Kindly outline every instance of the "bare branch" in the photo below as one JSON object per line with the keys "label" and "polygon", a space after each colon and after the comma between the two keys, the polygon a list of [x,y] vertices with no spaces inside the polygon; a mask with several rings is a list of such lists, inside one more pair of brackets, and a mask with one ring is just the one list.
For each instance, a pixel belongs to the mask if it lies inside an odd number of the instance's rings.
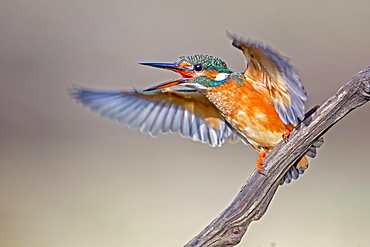
{"label": "bare branch", "polygon": [[292,132],[287,143],[282,142],[277,145],[272,152],[267,155],[264,161],[265,165],[264,175],[254,171],[232,203],[202,231],[188,243],[184,247],[227,246],[234,246],[240,242],[250,223],[260,219],[265,212],[277,189],[281,180],[290,167],[304,155],[312,144],[335,124],[341,119],[354,109],[364,104],[370,100],[370,67],[365,70],[360,72],[348,83],[339,89],[338,92],[329,99]]}

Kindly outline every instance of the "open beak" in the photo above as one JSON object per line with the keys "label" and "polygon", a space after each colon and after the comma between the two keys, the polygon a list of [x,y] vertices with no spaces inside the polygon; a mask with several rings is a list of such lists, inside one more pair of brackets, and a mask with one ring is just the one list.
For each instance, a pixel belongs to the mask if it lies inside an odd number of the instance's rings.
{"label": "open beak", "polygon": [[152,67],[165,69],[173,71],[178,73],[181,74],[182,78],[177,79],[173,80],[148,88],[142,91],[149,91],[166,88],[178,85],[182,83],[188,81],[186,80],[194,77],[194,73],[193,72],[181,67],[178,67],[177,64],[173,63],[139,63],[142,65],[150,66]]}

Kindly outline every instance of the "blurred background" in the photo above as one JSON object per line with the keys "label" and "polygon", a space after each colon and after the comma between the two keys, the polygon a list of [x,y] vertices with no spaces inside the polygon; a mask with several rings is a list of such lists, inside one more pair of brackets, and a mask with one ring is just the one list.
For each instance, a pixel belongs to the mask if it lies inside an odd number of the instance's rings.
{"label": "blurred background", "polygon": [[[173,73],[140,66],[138,62],[173,62],[178,56],[201,53],[222,57],[234,71],[243,71],[245,66],[243,55],[232,47],[225,30],[268,43],[282,54],[289,57],[298,69],[309,96],[308,108],[324,102],[357,73],[370,64],[369,1],[231,1],[2,1],[0,5],[0,246],[12,247],[27,246],[47,247],[182,246],[200,231],[230,203],[255,167],[257,152],[241,144],[227,144],[220,148],[214,148],[182,138],[177,134],[162,135],[154,139],[102,118],[72,101],[66,90],[74,84],[93,87],[116,89],[144,88],[177,77]],[[292,246],[359,247],[370,246],[369,119],[370,105],[365,105],[352,113],[336,125],[327,133],[324,145],[304,176],[290,184],[280,187],[267,212],[260,221],[252,223],[240,246]]]}

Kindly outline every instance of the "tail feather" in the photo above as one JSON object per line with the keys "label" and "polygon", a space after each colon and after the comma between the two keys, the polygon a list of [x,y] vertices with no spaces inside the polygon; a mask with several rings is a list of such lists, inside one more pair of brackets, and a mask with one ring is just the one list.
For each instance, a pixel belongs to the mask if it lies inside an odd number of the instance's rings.
{"label": "tail feather", "polygon": [[319,148],[323,145],[324,141],[324,137],[320,137],[319,139],[314,142],[307,152],[305,156],[304,156],[294,165],[290,168],[290,169],[284,176],[280,183],[281,185],[285,183],[288,184],[294,179],[294,180],[298,179],[299,175],[303,174],[308,167],[310,158],[315,158],[317,154],[317,148]]}

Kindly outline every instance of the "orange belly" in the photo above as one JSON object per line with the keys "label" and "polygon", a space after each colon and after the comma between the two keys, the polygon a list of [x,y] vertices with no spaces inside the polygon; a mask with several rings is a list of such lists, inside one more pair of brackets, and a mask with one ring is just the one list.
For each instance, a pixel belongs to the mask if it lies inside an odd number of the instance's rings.
{"label": "orange belly", "polygon": [[279,143],[282,139],[283,134],[286,133],[287,129],[292,129],[288,126],[284,125],[277,113],[266,88],[253,86],[246,81],[243,86],[234,81],[231,81],[215,87],[209,87],[205,93],[205,95],[220,111],[223,117],[256,149],[260,150],[261,148],[268,152],[271,149]]}

